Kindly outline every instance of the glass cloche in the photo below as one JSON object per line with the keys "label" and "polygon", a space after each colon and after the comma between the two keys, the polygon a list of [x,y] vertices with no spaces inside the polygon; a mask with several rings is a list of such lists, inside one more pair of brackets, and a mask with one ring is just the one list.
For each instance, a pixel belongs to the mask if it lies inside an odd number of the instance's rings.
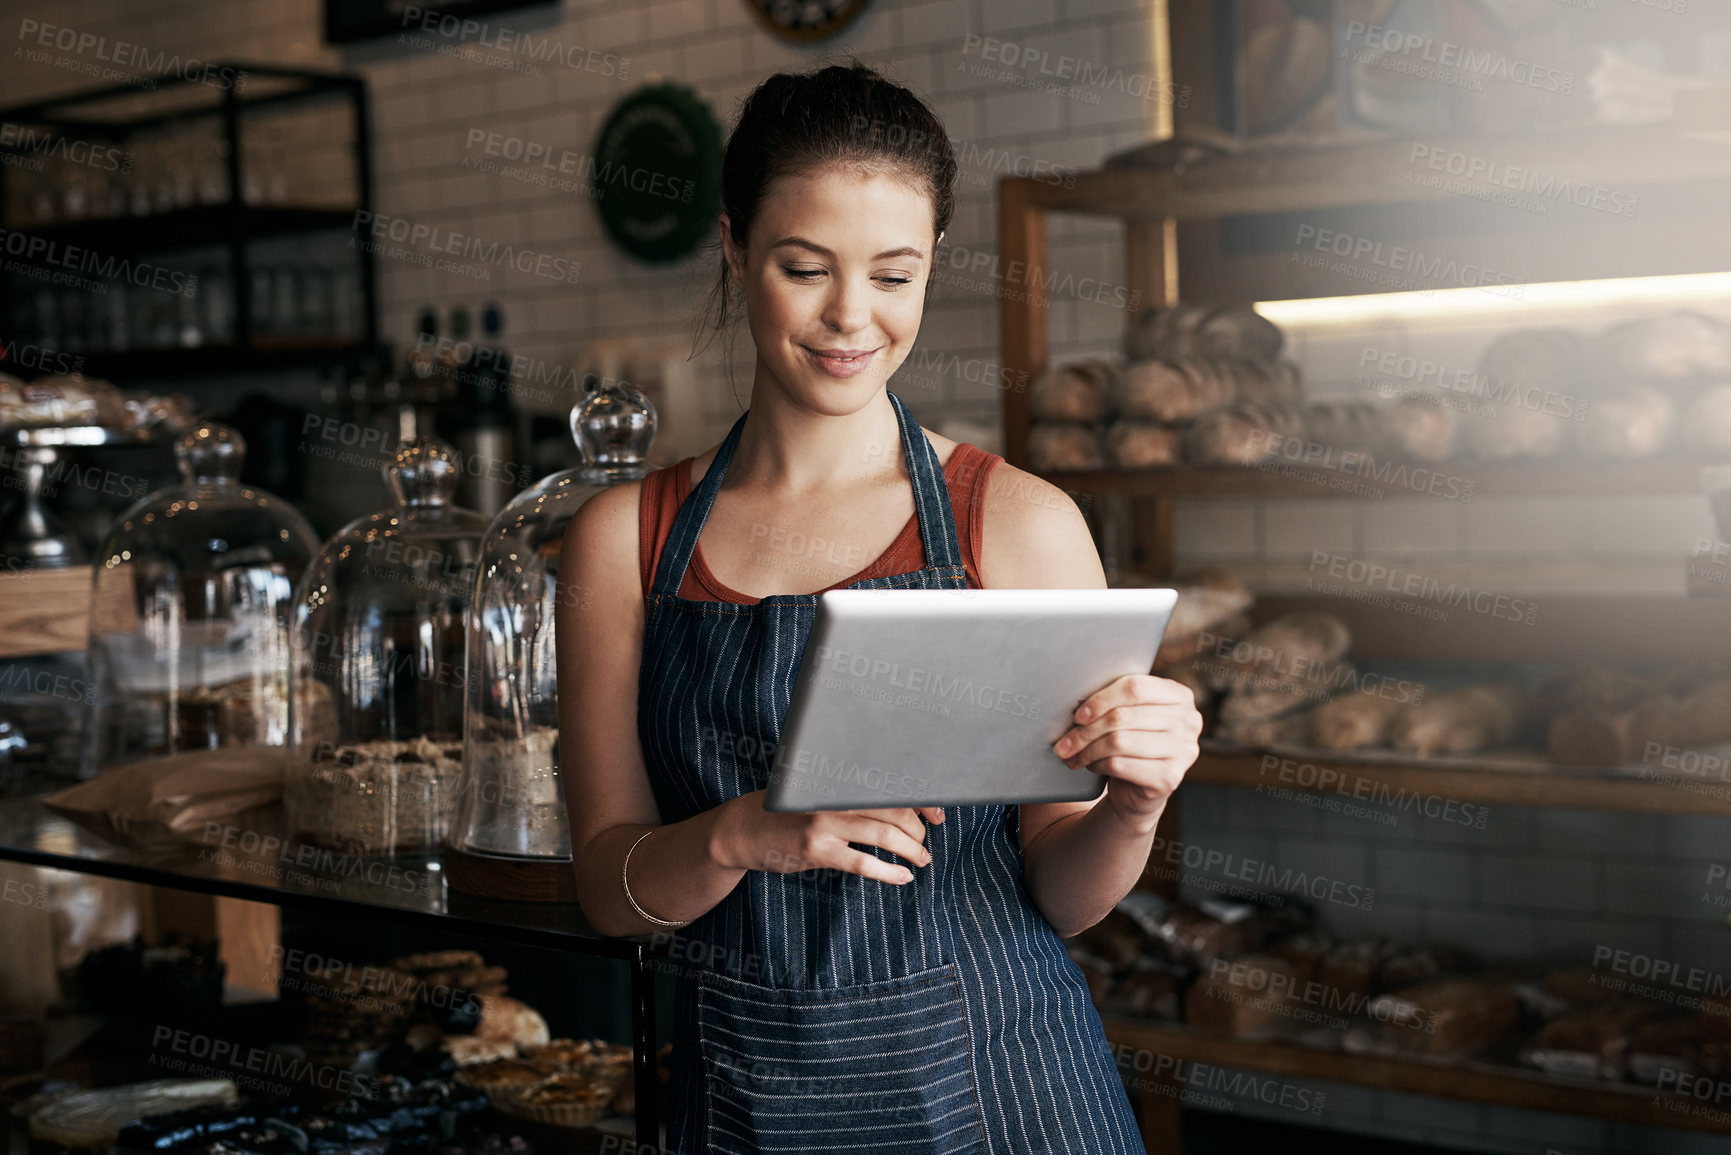
{"label": "glass cloche", "polygon": [[284,500],[239,482],[246,447],[239,433],[226,425],[206,422],[181,437],[174,449],[183,481],[143,498],[113,522],[94,568],[88,647],[89,689],[80,773],[85,778],[115,763],[230,746],[285,746],[289,727],[289,624],[294,587],[318,550],[318,539],[303,516]]}
{"label": "glass cloche", "polygon": [[[435,437],[402,442],[384,472],[398,503],[346,525],[322,547],[297,588],[292,637],[294,674],[299,691],[291,728],[296,760],[285,780],[285,801],[292,830],[307,842],[357,856],[417,858],[436,854],[448,827],[461,770],[465,624],[485,517],[449,503],[459,479],[459,462],[451,446]],[[301,712],[299,702],[329,695],[330,710]]]}
{"label": "glass cloche", "polygon": [[656,424],[655,408],[642,392],[616,383],[591,393],[570,411],[571,430],[584,464],[547,477],[506,505],[486,531],[466,652],[468,679],[463,784],[444,861],[450,887],[471,894],[536,901],[575,900],[570,834],[559,777],[557,751],[558,724],[555,679],[555,604],[558,561],[566,525],[584,502],[605,487],[645,477]]}

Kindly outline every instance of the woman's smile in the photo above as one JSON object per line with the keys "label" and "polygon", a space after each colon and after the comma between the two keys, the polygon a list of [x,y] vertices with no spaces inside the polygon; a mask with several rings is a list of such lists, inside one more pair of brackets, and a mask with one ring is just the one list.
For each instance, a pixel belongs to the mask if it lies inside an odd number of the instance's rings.
{"label": "woman's smile", "polygon": [[842,378],[853,377],[866,369],[872,362],[877,350],[873,349],[860,350],[820,349],[802,345],[812,363],[827,374]]}

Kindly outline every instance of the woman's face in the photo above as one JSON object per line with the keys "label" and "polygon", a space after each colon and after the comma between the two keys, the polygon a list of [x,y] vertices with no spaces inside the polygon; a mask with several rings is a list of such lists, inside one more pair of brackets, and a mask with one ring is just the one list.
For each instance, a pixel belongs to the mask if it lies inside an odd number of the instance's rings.
{"label": "woman's face", "polygon": [[832,169],[775,181],[767,189],[743,253],[733,245],[723,216],[721,231],[731,276],[743,291],[758,359],[757,384],[777,388],[798,406],[833,416],[857,411],[883,387],[908,354],[917,335],[934,246],[932,201],[905,180],[882,174],[866,175],[851,169]]}

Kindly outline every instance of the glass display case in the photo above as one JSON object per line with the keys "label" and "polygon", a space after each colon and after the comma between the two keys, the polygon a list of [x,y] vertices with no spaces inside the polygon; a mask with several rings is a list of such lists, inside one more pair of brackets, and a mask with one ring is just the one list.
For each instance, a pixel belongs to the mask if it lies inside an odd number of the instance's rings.
{"label": "glass display case", "polygon": [[[296,591],[292,643],[297,696],[291,724],[294,761],[283,787],[290,825],[302,840],[358,856],[418,858],[436,855],[449,825],[461,769],[465,626],[485,518],[449,503],[458,481],[459,463],[451,446],[435,437],[404,441],[384,470],[397,504],[349,523],[324,544]],[[330,710],[300,710],[301,702],[316,703],[328,694]]]}
{"label": "glass display case", "polygon": [[289,619],[295,585],[314,557],[319,541],[305,519],[288,502],[239,481],[246,446],[238,433],[224,425],[206,422],[181,437],[174,450],[184,481],[145,497],[118,518],[101,547],[94,571],[87,656],[89,692],[80,773],[85,778],[110,765],[158,756],[229,746],[284,746],[289,728]]}
{"label": "glass display case", "polygon": [[488,528],[484,541],[466,650],[467,682],[462,789],[444,861],[450,886],[468,893],[530,901],[575,901],[571,841],[558,770],[555,632],[558,563],[565,528],[585,501],[608,486],[645,477],[656,424],[655,408],[639,390],[613,385],[593,392],[571,410],[571,429],[584,464],[547,477],[509,503]]}

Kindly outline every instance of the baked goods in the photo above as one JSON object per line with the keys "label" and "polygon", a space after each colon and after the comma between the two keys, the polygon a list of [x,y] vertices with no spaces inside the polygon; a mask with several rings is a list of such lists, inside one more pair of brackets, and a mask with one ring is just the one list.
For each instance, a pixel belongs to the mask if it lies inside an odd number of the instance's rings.
{"label": "baked goods", "polygon": [[1189,463],[1199,465],[1248,466],[1278,459],[1290,442],[1302,442],[1305,428],[1302,413],[1296,406],[1281,403],[1244,401],[1212,409],[1198,416],[1185,431],[1183,445],[1184,458]]}
{"label": "baked goods", "polygon": [[1384,435],[1391,454],[1414,461],[1436,463],[1450,459],[1457,453],[1460,439],[1460,425],[1457,411],[1423,398],[1402,398],[1389,405],[1382,414]]}
{"label": "baked goods", "polygon": [[297,836],[306,841],[349,854],[376,855],[422,851],[440,844],[450,825],[462,770],[461,742],[421,737],[406,741],[381,740],[338,746],[323,744],[314,747],[314,761],[288,780],[289,801]]}
{"label": "baked goods", "polygon": [[[1212,735],[1220,740],[1235,745],[1258,747],[1288,747],[1301,745],[1306,731],[1306,711],[1301,705],[1290,712],[1272,716],[1233,720],[1223,719],[1217,722]],[[1305,703],[1306,699],[1289,699],[1296,703]]]}
{"label": "baked goods", "polygon": [[523,1087],[539,1083],[550,1074],[564,1068],[562,1063],[537,1063],[516,1059],[504,1058],[462,1066],[453,1076],[457,1083],[489,1092],[497,1092],[513,1087]]}
{"label": "baked goods", "polygon": [[1489,977],[1460,978],[1442,977],[1372,998],[1365,1009],[1378,1026],[1368,1036],[1348,1037],[1349,1048],[1379,1053],[1397,1052],[1437,1057],[1462,1057],[1483,1049],[1505,1038],[1519,1021],[1519,1003],[1508,982]]}
{"label": "baked goods", "polygon": [[1252,605],[1254,596],[1241,580],[1226,570],[1211,567],[1186,576],[1176,583],[1177,598],[1154,663],[1156,671],[1197,657],[1206,649],[1216,649],[1220,639],[1236,636],[1240,631],[1228,625]]}
{"label": "baked goods", "polygon": [[1351,629],[1337,616],[1320,611],[1294,611],[1254,629],[1224,655],[1213,655],[1203,671],[1215,689],[1264,688],[1283,685],[1303,689],[1324,666],[1342,659],[1351,646]]}
{"label": "baked goods", "polygon": [[1027,451],[1033,469],[1040,472],[1084,470],[1101,468],[1106,462],[1100,434],[1094,426],[1077,423],[1035,423],[1028,432]]}
{"label": "baked goods", "polygon": [[1631,998],[1616,998],[1567,1013],[1547,1024],[1520,1052],[1521,1061],[1556,1075],[1620,1080],[1624,1077],[1631,1033],[1637,1026],[1666,1014],[1663,1004]]}
{"label": "baked goods", "polygon": [[239,1099],[235,1083],[224,1079],[169,1079],[72,1092],[54,1098],[28,1117],[31,1140],[48,1151],[101,1155],[115,1144],[122,1128],[135,1119],[207,1104],[233,1104]]}
{"label": "baked goods", "polygon": [[1180,974],[1169,968],[1156,966],[1133,971],[1121,979],[1111,990],[1107,1000],[1113,1008],[1125,1014],[1174,1021],[1180,1019],[1182,979]]}
{"label": "baked goods", "polygon": [[1465,446],[1480,458],[1495,461],[1526,457],[1543,458],[1557,455],[1566,446],[1569,424],[1554,413],[1516,403],[1505,403],[1493,407],[1490,413],[1465,415],[1460,420]]}
{"label": "baked goods", "polygon": [[590,1123],[602,1117],[616,1093],[616,1087],[610,1080],[590,1072],[571,1072],[553,1075],[538,1083],[493,1098],[494,1105],[507,1113],[546,1124],[572,1126]]}
{"label": "baked goods", "polygon": [[1404,706],[1398,698],[1361,690],[1338,696],[1320,704],[1307,715],[1307,737],[1311,745],[1326,750],[1350,750],[1384,745],[1387,741],[1390,724]]}
{"label": "baked goods", "polygon": [[1264,1038],[1292,1031],[1297,1024],[1292,1012],[1300,1006],[1300,976],[1286,960],[1270,954],[1255,953],[1215,961],[1188,989],[1184,1002],[1186,1024],[1243,1038]]}
{"label": "baked goods", "polygon": [[109,382],[77,375],[51,375],[27,382],[0,375],[0,429],[67,426],[98,426],[118,428],[124,424],[125,412],[120,393]]}
{"label": "baked goods", "polygon": [[1580,423],[1572,422],[1577,446],[1582,452],[1598,458],[1617,459],[1635,459],[1653,456],[1668,447],[1673,440],[1677,419],[1676,404],[1666,392],[1649,385],[1635,385],[1608,396],[1593,400]]}
{"label": "baked goods", "polygon": [[1042,421],[1091,422],[1101,420],[1108,411],[1109,399],[1115,391],[1118,367],[1111,362],[1100,358],[1093,358],[1047,369],[1033,379],[1029,390],[1028,407],[1030,415]]}
{"label": "baked goods", "polygon": [[1126,351],[1130,360],[1183,355],[1271,360],[1280,355],[1283,341],[1281,330],[1246,303],[1211,305],[1179,303],[1164,309],[1152,309],[1141,313],[1128,339]]}
{"label": "baked goods", "polygon": [[1153,422],[1178,422],[1191,419],[1209,410],[1232,402],[1236,397],[1235,381],[1216,362],[1193,356],[1179,356],[1130,362],[1122,371],[1115,397],[1115,408],[1122,416]]}
{"label": "baked goods", "polygon": [[1389,727],[1390,744],[1397,750],[1422,757],[1434,755],[1470,753],[1506,743],[1514,737],[1520,718],[1519,688],[1511,683],[1471,687],[1430,697],[1399,712]]}
{"label": "baked goods", "polygon": [[1390,456],[1394,446],[1385,417],[1388,406],[1378,402],[1362,399],[1327,399],[1308,402],[1303,408],[1307,438],[1317,446],[1345,453],[1356,453],[1380,458]]}
{"label": "baked goods", "polygon": [[1110,464],[1126,468],[1143,468],[1176,464],[1181,460],[1181,439],[1177,430],[1149,422],[1121,419],[1109,426],[1105,435],[1105,451]]}
{"label": "baked goods", "polygon": [[1696,311],[1677,311],[1657,316],[1630,320],[1606,329],[1592,341],[1583,365],[1609,383],[1636,381],[1660,384],[1731,377],[1731,326]]}
{"label": "baked goods", "polygon": [[469,1035],[447,1035],[441,1039],[440,1046],[461,1068],[514,1057],[518,1054],[516,1044],[509,1039],[485,1038]]}
{"label": "baked goods", "polygon": [[511,1041],[520,1049],[547,1044],[550,1040],[548,1027],[543,1017],[531,1007],[521,1001],[503,996],[486,995],[481,997],[482,1007],[481,1020],[473,1033],[479,1038]]}

